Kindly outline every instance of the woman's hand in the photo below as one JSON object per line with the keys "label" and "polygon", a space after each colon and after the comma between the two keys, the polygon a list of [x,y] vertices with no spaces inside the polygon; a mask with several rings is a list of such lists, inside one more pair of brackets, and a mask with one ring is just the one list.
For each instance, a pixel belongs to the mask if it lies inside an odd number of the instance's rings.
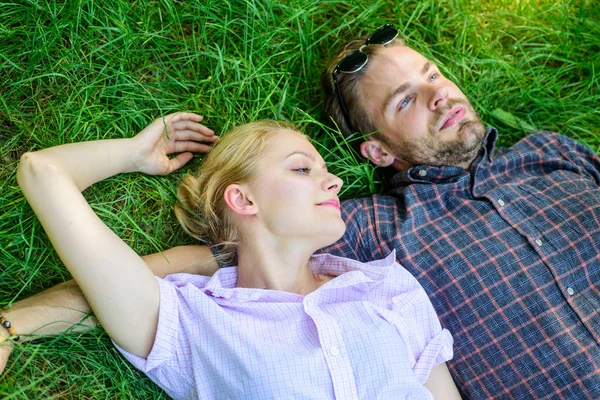
{"label": "woman's hand", "polygon": [[[138,171],[151,175],[166,175],[180,168],[192,159],[194,153],[206,153],[211,149],[210,145],[201,143],[214,143],[218,138],[213,131],[200,123],[204,117],[193,113],[175,113],[157,119],[140,132],[132,139],[135,143],[138,159],[136,163]],[[175,153],[180,153],[171,159],[168,156]]]}

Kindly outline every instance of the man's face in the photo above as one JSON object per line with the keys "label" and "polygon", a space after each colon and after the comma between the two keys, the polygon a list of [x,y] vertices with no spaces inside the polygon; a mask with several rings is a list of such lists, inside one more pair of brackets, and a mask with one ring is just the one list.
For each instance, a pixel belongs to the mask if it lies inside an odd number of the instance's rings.
{"label": "man's face", "polygon": [[404,169],[418,164],[437,165],[454,165],[468,167],[479,151],[485,132],[485,127],[467,98],[455,84],[441,75],[436,66],[414,50],[403,46],[391,46],[384,49],[370,61],[369,69],[359,84],[359,94],[366,111],[380,132],[379,138],[388,152],[395,158],[394,165],[397,169]]}

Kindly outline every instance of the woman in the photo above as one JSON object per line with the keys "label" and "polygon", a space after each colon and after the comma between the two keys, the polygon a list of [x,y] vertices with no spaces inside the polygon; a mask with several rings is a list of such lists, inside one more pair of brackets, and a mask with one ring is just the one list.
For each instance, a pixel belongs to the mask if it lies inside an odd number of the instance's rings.
{"label": "woman", "polygon": [[222,245],[226,258],[238,258],[238,267],[222,268],[211,278],[179,273],[163,279],[155,278],[143,260],[100,221],[80,193],[94,183],[118,173],[139,171],[150,174],[167,174],[190,161],[193,151],[204,150],[200,141],[215,141],[213,132],[201,124],[202,116],[180,112],[155,121],[133,138],[70,144],[23,155],[17,176],[21,189],[43,225],[56,250],[86,296],[99,321],[125,357],[175,398],[415,398],[433,398],[424,384],[439,398],[460,398],[443,362],[452,357],[452,340],[449,332],[442,330],[430,302],[416,280],[394,262],[395,255],[367,264],[327,255],[311,257],[316,250],[339,239],[344,232],[337,195],[343,182],[327,171],[325,163],[306,137],[285,123],[264,121],[240,126],[222,138],[207,157],[197,177],[186,177],[179,188],[178,218],[188,233]]}

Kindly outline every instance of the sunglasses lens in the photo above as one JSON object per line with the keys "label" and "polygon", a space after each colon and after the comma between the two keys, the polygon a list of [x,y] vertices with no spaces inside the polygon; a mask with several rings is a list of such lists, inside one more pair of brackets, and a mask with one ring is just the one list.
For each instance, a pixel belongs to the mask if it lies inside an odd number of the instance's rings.
{"label": "sunglasses lens", "polygon": [[367,63],[368,59],[367,55],[361,51],[357,50],[350,54],[340,61],[338,65],[338,71],[345,73],[353,73],[358,71]]}
{"label": "sunglasses lens", "polygon": [[366,44],[379,44],[384,45],[388,44],[394,40],[398,35],[398,31],[393,25],[389,24],[383,26],[379,28],[367,39]]}

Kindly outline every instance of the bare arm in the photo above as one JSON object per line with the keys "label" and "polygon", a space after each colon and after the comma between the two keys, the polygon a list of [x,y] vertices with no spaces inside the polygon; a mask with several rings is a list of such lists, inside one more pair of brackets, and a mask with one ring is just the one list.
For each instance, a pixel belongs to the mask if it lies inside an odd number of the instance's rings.
{"label": "bare arm", "polygon": [[218,270],[219,266],[208,247],[204,246],[189,245],[187,246],[180,246],[169,249],[161,253],[156,253],[144,256],[142,258],[153,272],[155,276],[163,277],[169,274],[178,273],[182,272],[187,273],[207,276],[211,276]]}
{"label": "bare arm", "polygon": [[[69,280],[32,296],[14,303],[10,309],[2,312],[3,316],[12,323],[22,337],[22,341],[32,340],[28,335],[54,335],[59,334],[69,329],[80,330],[97,325],[93,317],[83,321],[82,320],[91,310],[87,302],[75,280]],[[171,273],[185,272],[194,274],[211,275],[217,270],[218,266],[207,246],[178,246],[162,252],[141,257],[156,276],[163,277]],[[80,322],[84,325],[81,327],[73,327]]]}
{"label": "bare arm", "polygon": [[[21,189],[40,221],[62,261],[74,277],[102,325],[113,340],[126,350],[141,357],[146,357],[152,347],[158,318],[158,286],[146,262],[113,233],[97,216],[81,195],[81,191],[98,181],[119,173],[139,171],[151,174],[167,174],[189,161],[193,151],[206,151],[207,146],[196,143],[214,135],[211,131],[199,124],[203,117],[183,113],[156,120],[133,139],[107,140],[66,145],[26,154],[22,157],[17,176]],[[168,155],[177,152],[184,152],[169,160]]]}
{"label": "bare arm", "polygon": [[[22,342],[29,341],[40,335],[57,335],[69,330],[75,332],[85,330],[98,324],[94,316],[89,316],[90,307],[75,280],[62,283],[28,298],[15,302],[10,309],[2,312],[3,316],[11,322],[21,337]],[[182,272],[209,276],[215,273],[219,266],[214,259],[210,250],[205,246],[195,246],[191,245],[174,247],[163,252],[141,257],[156,276],[163,277],[169,274]],[[3,340],[8,337],[8,333],[4,328],[0,328],[0,374],[2,373],[13,348],[12,342]]]}
{"label": "bare arm", "polygon": [[435,399],[444,400],[460,400],[461,397],[457,388],[448,370],[446,363],[442,363],[433,368],[425,384],[425,386],[433,395]]}

